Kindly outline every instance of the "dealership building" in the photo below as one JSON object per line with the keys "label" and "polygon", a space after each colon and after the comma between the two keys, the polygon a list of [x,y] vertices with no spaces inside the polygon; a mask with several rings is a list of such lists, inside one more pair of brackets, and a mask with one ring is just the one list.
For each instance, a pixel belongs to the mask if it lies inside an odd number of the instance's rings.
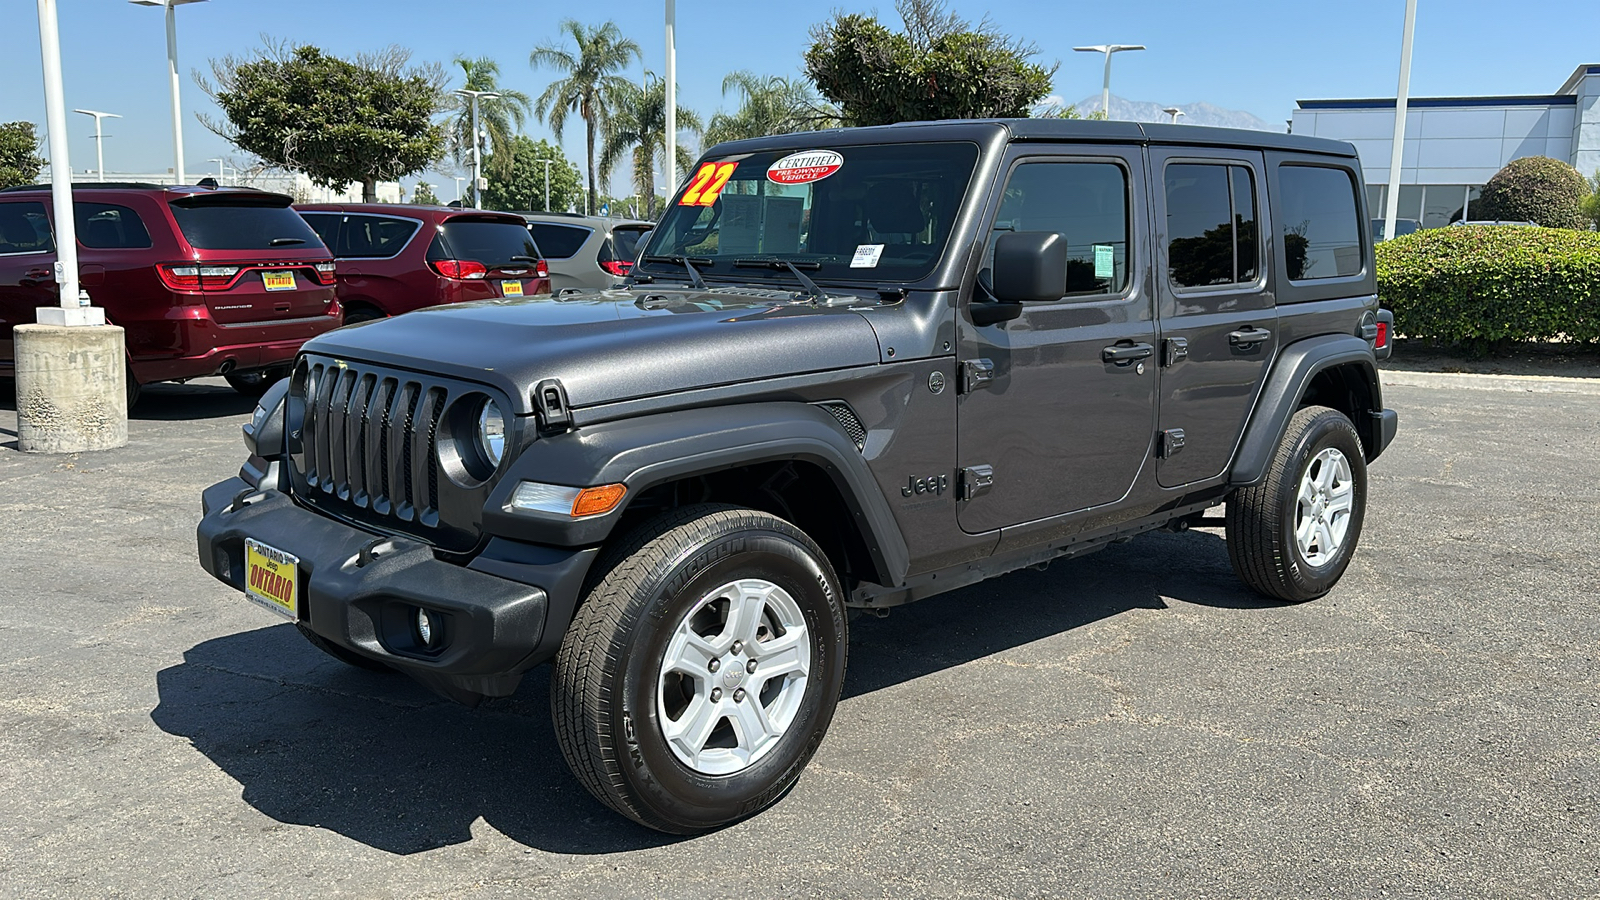
{"label": "dealership building", "polygon": [[[1474,218],[1470,205],[1483,185],[1510,160],[1530,156],[1548,156],[1571,164],[1586,177],[1600,171],[1600,65],[1581,65],[1554,94],[1537,96],[1498,96],[1409,99],[1399,187],[1399,218],[1418,220],[1424,228],[1443,226],[1458,218]],[[1369,212],[1380,218],[1387,202],[1396,101],[1392,99],[1301,100],[1289,126],[1294,134],[1333,138],[1353,143],[1359,153],[1368,187]]]}

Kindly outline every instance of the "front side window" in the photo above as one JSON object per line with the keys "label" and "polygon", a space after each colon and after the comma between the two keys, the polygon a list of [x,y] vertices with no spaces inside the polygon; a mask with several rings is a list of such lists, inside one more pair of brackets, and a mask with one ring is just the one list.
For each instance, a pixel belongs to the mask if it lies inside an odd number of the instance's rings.
{"label": "front side window", "polygon": [[37,253],[54,251],[54,247],[49,221],[43,204],[39,202],[0,202],[0,254]]}
{"label": "front side window", "polygon": [[1167,230],[1167,260],[1169,281],[1176,287],[1185,288],[1251,283],[1257,279],[1259,250],[1254,180],[1250,168],[1240,165],[1179,163],[1167,165],[1164,178]]}
{"label": "front side window", "polygon": [[1106,162],[1026,162],[1016,167],[1008,180],[991,235],[990,247],[1005,232],[1055,232],[1064,238],[1068,247],[1067,279],[1062,296],[1118,295],[1128,284],[1129,216],[1129,194],[1127,176],[1122,166]]}
{"label": "front side window", "polygon": [[[708,276],[791,278],[770,266],[780,260],[817,272],[817,277],[847,280],[915,280],[930,273],[941,257],[968,189],[979,151],[975,144],[951,142],[849,146],[799,151],[764,151],[703,161],[670,206],[648,243],[647,256],[688,256]],[[644,262],[644,268],[653,272],[683,271],[662,262]]]}
{"label": "front side window", "polygon": [[87,248],[104,249],[139,249],[152,247],[151,237],[139,216],[133,209],[124,206],[100,203],[74,202],[75,222],[78,241]]}
{"label": "front side window", "polygon": [[[1282,233],[1289,280],[1313,280],[1360,275],[1363,266],[1361,224],[1357,216],[1355,181],[1346,169],[1283,163],[1279,169],[1280,202],[1282,209]],[[1406,200],[1403,185],[1401,197],[1403,207]]]}

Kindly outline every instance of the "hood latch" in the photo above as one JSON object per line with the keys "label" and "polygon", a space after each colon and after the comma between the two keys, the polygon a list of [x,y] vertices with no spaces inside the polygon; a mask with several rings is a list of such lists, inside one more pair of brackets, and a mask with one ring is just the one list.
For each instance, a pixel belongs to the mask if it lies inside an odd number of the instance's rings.
{"label": "hood latch", "polygon": [[536,385],[531,396],[540,433],[547,435],[567,432],[573,430],[573,424],[567,394],[559,379],[545,379]]}

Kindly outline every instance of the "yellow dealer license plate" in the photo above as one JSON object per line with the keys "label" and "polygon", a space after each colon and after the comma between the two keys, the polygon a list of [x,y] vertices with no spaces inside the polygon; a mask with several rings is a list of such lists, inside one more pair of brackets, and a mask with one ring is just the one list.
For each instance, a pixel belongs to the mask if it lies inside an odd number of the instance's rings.
{"label": "yellow dealer license plate", "polygon": [[266,290],[270,291],[293,290],[296,285],[295,277],[293,271],[262,271],[262,279]]}
{"label": "yellow dealer license plate", "polygon": [[247,538],[246,543],[246,578],[245,591],[247,598],[292,620],[298,619],[299,582],[297,557]]}
{"label": "yellow dealer license plate", "polygon": [[519,296],[524,296],[523,283],[519,280],[502,281],[503,296],[508,297]]}

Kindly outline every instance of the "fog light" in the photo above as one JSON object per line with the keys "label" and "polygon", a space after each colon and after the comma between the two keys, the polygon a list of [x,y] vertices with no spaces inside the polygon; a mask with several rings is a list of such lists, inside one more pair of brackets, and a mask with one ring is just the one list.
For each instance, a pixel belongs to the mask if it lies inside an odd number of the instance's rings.
{"label": "fog light", "polygon": [[431,647],[433,643],[434,623],[429,612],[422,608],[418,608],[416,614],[416,625],[418,637],[425,646]]}

